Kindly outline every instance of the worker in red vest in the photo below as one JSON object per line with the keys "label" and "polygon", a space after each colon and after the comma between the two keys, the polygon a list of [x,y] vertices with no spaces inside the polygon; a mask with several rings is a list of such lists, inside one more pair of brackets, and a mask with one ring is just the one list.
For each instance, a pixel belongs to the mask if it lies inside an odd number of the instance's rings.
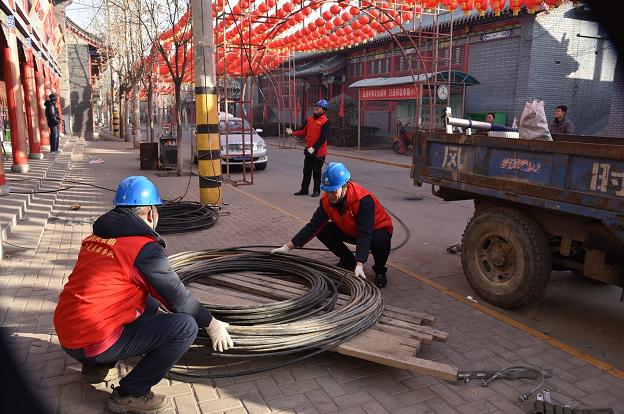
{"label": "worker in red vest", "polygon": [[320,99],[315,106],[313,114],[307,118],[306,122],[302,128],[298,130],[286,129],[287,134],[305,138],[304,160],[303,177],[300,190],[294,195],[307,195],[311,178],[314,180],[312,197],[318,197],[320,193],[321,172],[327,152],[327,139],[330,133],[330,125],[325,114],[328,109],[328,102],[324,99]]}
{"label": "worker in red vest", "polygon": [[[323,173],[321,188],[324,192],[319,206],[309,222],[285,245],[270,252],[273,253],[287,253],[296,247],[302,247],[315,236],[331,251],[340,258],[339,267],[353,271],[358,277],[366,278],[363,268],[370,250],[374,259],[375,284],[381,289],[387,285],[386,264],[390,252],[393,227],[391,218],[376,197],[362,186],[350,180],[350,173],[342,163],[330,163]],[[355,257],[344,242],[356,245]]]}
{"label": "worker in red vest", "polygon": [[[113,382],[123,376],[107,403],[109,410],[116,413],[142,412],[160,412],[172,406],[167,396],[151,393],[151,388],[163,378],[175,363],[188,349],[196,338],[199,327],[207,327],[215,351],[223,352],[234,345],[227,331],[228,324],[218,320],[191,295],[171,267],[165,251],[165,242],[155,231],[158,219],[157,206],[162,204],[158,189],[144,176],[132,176],[122,180],[117,189],[114,202],[115,208],[98,218],[93,225],[93,234],[83,240],[76,264],[65,285],[54,313],[54,325],[61,345],[68,354],[82,363],[82,376],[88,383]],[[135,367],[126,375],[125,366],[117,361],[145,354]],[[157,312],[160,304],[172,313]]]}

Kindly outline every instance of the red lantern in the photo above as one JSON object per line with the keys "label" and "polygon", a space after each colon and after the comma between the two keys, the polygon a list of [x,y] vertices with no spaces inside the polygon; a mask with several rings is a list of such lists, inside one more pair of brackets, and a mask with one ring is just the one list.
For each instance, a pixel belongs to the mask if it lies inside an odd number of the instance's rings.
{"label": "red lantern", "polygon": [[408,22],[412,20],[413,16],[413,15],[411,12],[405,11],[403,12],[402,13],[402,17],[403,21]]}
{"label": "red lantern", "polygon": [[304,19],[305,18],[303,14],[299,13],[295,15],[294,18],[293,18],[296,23],[301,23]]}
{"label": "red lantern", "polygon": [[493,11],[496,16],[500,16],[501,12],[505,6],[506,0],[490,0],[490,3]]}
{"label": "red lantern", "polygon": [[333,16],[330,11],[327,10],[322,13],[322,15],[323,19],[328,21],[332,19]]}
{"label": "red lantern", "polygon": [[337,15],[341,12],[341,8],[337,5],[335,4],[330,7],[330,11],[333,15]]}
{"label": "red lantern", "polygon": [[334,27],[332,23],[330,22],[326,22],[324,26],[327,31],[331,31],[333,28]]}
{"label": "red lantern", "polygon": [[478,14],[481,16],[483,16],[488,7],[488,0],[475,0],[474,5],[475,10],[477,10]]}
{"label": "red lantern", "polygon": [[346,12],[341,15],[341,20],[342,18],[343,22],[348,22],[351,18],[352,16],[348,13]]}
{"label": "red lantern", "polygon": [[320,27],[324,26],[325,22],[325,20],[321,19],[323,18],[320,18],[320,17],[315,20],[315,25],[318,27]]}
{"label": "red lantern", "polygon": [[428,9],[431,9],[437,7],[439,0],[425,0],[423,4],[424,7]]}
{"label": "red lantern", "polygon": [[357,7],[353,6],[351,8],[350,6],[349,13],[353,16],[354,16],[358,15],[360,11],[359,10]]}
{"label": "red lantern", "polygon": [[293,10],[293,6],[292,3],[286,2],[282,7],[282,8],[285,12],[289,13]]}
{"label": "red lantern", "polygon": [[312,11],[313,10],[309,7],[306,7],[302,9],[302,12],[304,16],[308,16]]}
{"label": "red lantern", "polygon": [[335,19],[334,17],[333,23],[335,27],[339,27],[344,23],[342,19],[340,17],[336,17]]}
{"label": "red lantern", "polygon": [[367,25],[369,23],[370,19],[365,15],[363,15],[359,17],[358,21],[363,25]]}
{"label": "red lantern", "polygon": [[354,30],[358,30],[360,29],[362,25],[359,21],[360,20],[357,20],[353,22],[352,25],[351,25]]}
{"label": "red lantern", "polygon": [[467,15],[473,10],[474,4],[474,0],[460,0],[459,3],[459,4],[465,15]]}
{"label": "red lantern", "polygon": [[524,5],[524,0],[509,0],[509,6],[511,10],[512,8],[513,15],[516,16],[518,15],[520,10]]}

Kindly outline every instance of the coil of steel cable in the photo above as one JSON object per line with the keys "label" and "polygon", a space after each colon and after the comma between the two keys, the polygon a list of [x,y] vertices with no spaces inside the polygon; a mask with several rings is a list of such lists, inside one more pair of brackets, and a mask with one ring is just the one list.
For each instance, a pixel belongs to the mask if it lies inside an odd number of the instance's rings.
{"label": "coil of steel cable", "polygon": [[[234,249],[221,250],[208,250],[179,253],[170,257],[171,265],[186,286],[192,283],[209,284],[211,276],[233,273],[250,272],[278,279],[286,278],[290,280],[297,277],[307,290],[297,297],[280,301],[249,306],[241,305],[221,305],[213,303],[203,303],[217,318],[231,324],[228,330],[234,342],[234,347],[218,356],[226,358],[247,358],[284,356],[297,357],[279,365],[282,366],[318,354],[334,347],[369,328],[378,320],[383,310],[383,301],[379,290],[372,284],[354,275],[353,273],[313,259],[292,255],[272,255],[268,253]],[[275,367],[235,372],[228,368],[227,374],[214,374],[208,366],[203,366],[200,358],[191,367],[178,365],[171,372],[176,375],[192,377],[224,377],[250,374]],[[211,340],[205,333],[197,337],[192,353],[208,356],[212,354]],[[339,291],[342,296],[340,306],[336,306]]]}
{"label": "coil of steel cable", "polygon": [[218,207],[209,205],[204,205],[198,202],[180,201],[168,202],[158,208],[159,218],[156,231],[161,234],[168,234],[198,231],[206,229],[214,225],[219,218]]}

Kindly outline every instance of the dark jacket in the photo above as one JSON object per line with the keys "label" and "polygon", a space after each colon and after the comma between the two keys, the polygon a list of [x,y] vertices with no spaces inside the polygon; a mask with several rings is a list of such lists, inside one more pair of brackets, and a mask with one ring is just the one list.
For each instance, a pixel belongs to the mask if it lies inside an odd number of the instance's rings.
{"label": "dark jacket", "polygon": [[[357,262],[366,263],[370,249],[370,245],[372,238],[375,213],[374,201],[369,195],[361,199],[358,212],[356,219],[357,225],[357,236],[355,241],[356,249],[355,258]],[[291,240],[296,247],[302,247],[309,241],[318,234],[329,221],[329,217],[325,211],[321,203],[319,205],[308,224],[303,227]],[[337,203],[330,205],[330,208],[335,208],[342,212],[345,207],[346,199],[344,198]]]}
{"label": "dark jacket", "polygon": [[555,118],[550,124],[549,129],[551,134],[574,134],[574,127],[572,121],[564,117],[561,121],[560,121]]}
{"label": "dark jacket", "polygon": [[45,110],[45,115],[47,120],[48,126],[51,128],[60,125],[60,116],[56,105],[56,101],[53,102],[48,99],[44,102]]}
{"label": "dark jacket", "polygon": [[212,319],[211,313],[198,302],[186,288],[172,268],[165,252],[166,244],[163,239],[140,218],[123,208],[115,208],[98,218],[93,226],[93,234],[99,237],[107,239],[112,238],[120,238],[126,236],[148,236],[156,238],[158,241],[147,243],[141,250],[137,256],[134,265],[146,282],[157,294],[164,303],[162,303],[168,310],[178,313],[185,313],[193,316],[196,320],[199,327],[207,327]]}

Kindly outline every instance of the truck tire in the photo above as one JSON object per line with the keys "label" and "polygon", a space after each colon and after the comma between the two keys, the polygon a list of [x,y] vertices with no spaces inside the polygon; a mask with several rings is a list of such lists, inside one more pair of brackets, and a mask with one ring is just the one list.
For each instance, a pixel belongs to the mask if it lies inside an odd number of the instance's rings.
{"label": "truck tire", "polygon": [[466,227],[462,241],[462,266],[468,281],[477,294],[488,302],[502,308],[513,308],[527,303],[539,297],[543,292],[549,280],[551,271],[551,257],[548,243],[542,228],[529,217],[512,208],[492,208],[475,214]]}

